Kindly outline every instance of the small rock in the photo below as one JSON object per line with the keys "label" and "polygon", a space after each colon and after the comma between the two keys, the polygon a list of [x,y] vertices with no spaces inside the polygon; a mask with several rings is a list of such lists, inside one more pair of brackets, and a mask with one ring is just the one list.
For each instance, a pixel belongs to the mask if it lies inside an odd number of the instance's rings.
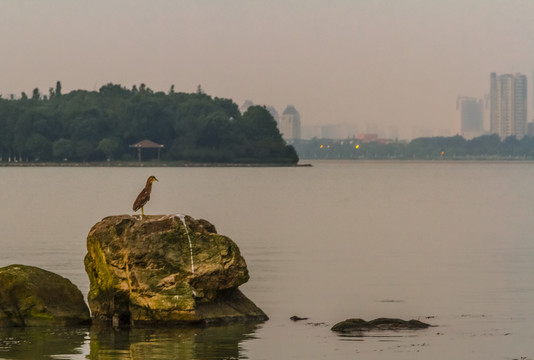
{"label": "small rock", "polygon": [[429,327],[432,325],[416,320],[411,320],[407,321],[399,319],[387,318],[379,318],[374,320],[368,321],[352,318],[354,319],[348,319],[334,325],[331,329],[332,331],[341,332],[361,331],[382,330],[407,330],[424,329]]}
{"label": "small rock", "polygon": [[307,317],[301,317],[294,315],[290,317],[290,320],[295,321],[309,320],[308,319]]}

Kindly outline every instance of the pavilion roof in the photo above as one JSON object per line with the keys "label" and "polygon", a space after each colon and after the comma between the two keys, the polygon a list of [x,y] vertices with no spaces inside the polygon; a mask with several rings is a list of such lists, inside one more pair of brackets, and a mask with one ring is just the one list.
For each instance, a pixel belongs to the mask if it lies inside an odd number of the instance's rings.
{"label": "pavilion roof", "polygon": [[160,144],[157,143],[148,139],[146,139],[132,145],[129,145],[129,147],[134,148],[164,148],[164,145]]}

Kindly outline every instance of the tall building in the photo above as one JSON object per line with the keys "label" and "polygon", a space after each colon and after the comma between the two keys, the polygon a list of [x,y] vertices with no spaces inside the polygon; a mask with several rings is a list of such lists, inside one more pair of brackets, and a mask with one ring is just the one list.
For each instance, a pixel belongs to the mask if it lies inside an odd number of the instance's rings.
{"label": "tall building", "polygon": [[296,140],[301,139],[301,130],[300,115],[294,106],[288,105],[282,114],[280,118],[279,129],[282,135],[285,140]]}
{"label": "tall building", "polygon": [[456,107],[460,114],[461,134],[464,138],[469,139],[483,135],[484,132],[483,127],[484,122],[483,113],[483,103],[481,99],[471,97],[459,96],[458,98]]}
{"label": "tall building", "polygon": [[249,107],[254,106],[254,103],[250,100],[247,99],[241,106],[240,108],[240,112],[243,114],[247,111]]}
{"label": "tall building", "polygon": [[519,139],[526,135],[527,112],[527,81],[526,76],[518,73],[514,74],[506,74],[497,76],[496,73],[490,73],[490,132],[498,134],[502,139],[509,136],[515,136]]}

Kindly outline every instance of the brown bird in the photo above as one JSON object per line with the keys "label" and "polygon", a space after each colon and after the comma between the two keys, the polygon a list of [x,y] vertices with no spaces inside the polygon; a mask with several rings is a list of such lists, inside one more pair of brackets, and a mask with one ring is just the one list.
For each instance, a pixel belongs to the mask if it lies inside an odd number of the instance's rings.
{"label": "brown bird", "polygon": [[140,208],[142,212],[142,218],[144,215],[144,205],[150,200],[150,196],[152,188],[152,184],[154,181],[158,181],[158,179],[154,176],[149,176],[147,180],[146,184],[144,188],[139,194],[136,199],[133,205],[133,210],[137,212]]}

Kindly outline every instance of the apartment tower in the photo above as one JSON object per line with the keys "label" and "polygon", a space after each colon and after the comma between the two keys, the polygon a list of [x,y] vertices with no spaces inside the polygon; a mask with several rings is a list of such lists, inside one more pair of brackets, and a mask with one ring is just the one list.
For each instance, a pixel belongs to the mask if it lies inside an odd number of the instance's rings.
{"label": "apartment tower", "polygon": [[301,138],[301,130],[300,115],[294,106],[288,105],[282,114],[280,118],[279,129],[282,135],[285,140],[297,140]]}
{"label": "apartment tower", "polygon": [[471,97],[459,96],[457,100],[457,109],[460,113],[461,130],[461,134],[464,138],[469,139],[483,135],[484,118],[483,117],[483,100]]}
{"label": "apartment tower", "polygon": [[501,139],[511,136],[516,136],[519,140],[526,135],[527,113],[527,81],[526,76],[518,73],[514,74],[506,74],[497,76],[496,73],[490,73],[490,132],[498,134]]}

